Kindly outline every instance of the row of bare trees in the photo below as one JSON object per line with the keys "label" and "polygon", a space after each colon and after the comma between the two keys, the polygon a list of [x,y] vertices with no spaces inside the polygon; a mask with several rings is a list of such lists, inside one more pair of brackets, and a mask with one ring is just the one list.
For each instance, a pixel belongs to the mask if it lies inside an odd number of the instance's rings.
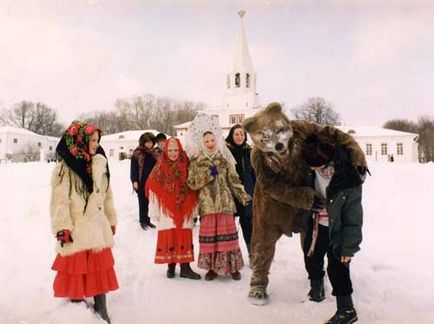
{"label": "row of bare trees", "polygon": [[143,96],[136,96],[129,99],[118,99],[115,104],[115,108],[111,111],[98,111],[81,115],[79,119],[85,119],[97,125],[104,130],[104,133],[109,134],[128,130],[155,129],[168,134],[174,135],[174,126],[192,120],[198,111],[206,108],[205,104],[188,101],[179,101],[165,97],[159,97],[148,94]]}
{"label": "row of bare trees", "polygon": [[[127,99],[118,99],[115,103],[114,108],[110,111],[96,111],[92,113],[86,113],[76,117],[80,120],[86,120],[97,125],[104,130],[105,135],[128,130],[149,129],[155,129],[168,134],[174,134],[174,126],[178,124],[192,120],[198,111],[206,108],[205,104],[188,101],[180,101],[165,97],[159,97],[148,94],[143,96],[137,96]],[[62,125],[58,120],[58,115],[56,110],[41,102],[21,101],[9,109],[4,109],[0,111],[0,126],[10,125],[26,129],[42,135],[60,136],[65,129],[65,125]]]}
{"label": "row of bare trees", "polygon": [[422,162],[434,162],[434,119],[426,116],[422,116],[415,122],[404,119],[395,119],[387,121],[383,126],[385,128],[401,131],[415,133],[419,135],[418,141],[419,145],[419,160]]}

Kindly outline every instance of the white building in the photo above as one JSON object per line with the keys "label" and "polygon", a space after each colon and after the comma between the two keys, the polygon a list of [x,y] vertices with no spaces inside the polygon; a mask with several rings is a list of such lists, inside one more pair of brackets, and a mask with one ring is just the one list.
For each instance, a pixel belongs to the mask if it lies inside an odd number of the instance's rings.
{"label": "white building", "polygon": [[9,160],[14,161],[23,161],[27,159],[26,156],[37,154],[39,160],[53,159],[55,155],[55,149],[60,139],[56,137],[46,136],[40,135],[25,129],[9,126],[0,127],[0,161],[5,161]]}
{"label": "white building", "polygon": [[[253,115],[260,110],[258,94],[256,92],[256,84],[257,76],[254,70],[248,47],[243,24],[244,11],[239,11],[240,23],[234,58],[232,68],[226,76],[226,85],[223,97],[223,103],[221,108],[215,109],[208,109],[203,111],[210,115],[218,116],[220,124],[223,129],[223,134],[226,135],[234,124],[241,124],[244,119]],[[343,127],[337,127],[354,136],[356,140],[364,151],[366,155],[368,162],[381,161],[386,162],[392,159],[396,162],[418,162],[418,134],[397,131],[376,127]],[[176,136],[184,143],[190,122],[186,122],[175,126]]]}
{"label": "white building", "polygon": [[[254,70],[249,51],[245,34],[243,23],[243,18],[246,12],[241,10],[238,14],[240,18],[240,22],[235,52],[233,60],[232,68],[226,76],[226,85],[223,97],[223,103],[220,108],[204,110],[204,112],[218,117],[220,125],[223,129],[223,134],[227,135],[231,127],[236,124],[241,124],[245,118],[252,116],[260,109],[258,95],[256,92],[256,84],[257,76]],[[175,132],[177,137],[184,142],[190,122],[186,122],[175,126]]]}
{"label": "white building", "polygon": [[142,134],[146,132],[150,132],[156,135],[161,132],[151,129],[153,130],[134,130],[126,131],[108,135],[103,135],[100,142],[102,147],[105,151],[108,158],[116,160],[122,160],[126,158],[130,158],[134,150],[139,144],[139,139]]}
{"label": "white building", "polygon": [[376,127],[350,127],[338,126],[339,129],[353,136],[358,143],[365,154],[368,162],[391,162],[392,159],[395,162],[418,162],[418,134],[410,133],[399,131]]}

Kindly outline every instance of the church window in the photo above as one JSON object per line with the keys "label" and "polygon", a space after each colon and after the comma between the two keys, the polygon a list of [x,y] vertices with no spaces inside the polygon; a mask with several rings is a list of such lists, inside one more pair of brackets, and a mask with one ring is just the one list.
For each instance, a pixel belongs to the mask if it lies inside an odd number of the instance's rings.
{"label": "church window", "polygon": [[110,149],[109,154],[110,157],[113,157],[114,155],[114,149]]}
{"label": "church window", "polygon": [[227,75],[227,88],[230,89],[230,75]]}
{"label": "church window", "polygon": [[18,139],[16,138],[14,138],[13,141],[13,143],[16,143],[14,144],[18,143]]}
{"label": "church window", "polygon": [[117,138],[122,139],[126,138],[125,137],[124,135],[121,135]]}
{"label": "church window", "polygon": [[248,73],[246,73],[246,87],[249,88],[250,86],[250,74]]}
{"label": "church window", "polygon": [[51,146],[49,146],[49,150],[52,151],[53,149],[53,147]]}
{"label": "church window", "polygon": [[243,123],[244,119],[244,114],[237,114],[233,115],[229,115],[229,123],[232,124],[239,124]]}
{"label": "church window", "polygon": [[366,155],[372,155],[372,144],[368,144],[370,143],[366,144]]}
{"label": "church window", "polygon": [[38,142],[37,145],[39,147],[43,146],[42,145],[41,142]]}
{"label": "church window", "polygon": [[397,143],[397,155],[403,155],[403,143]]}
{"label": "church window", "polygon": [[387,143],[381,143],[381,155],[387,155]]}
{"label": "church window", "polygon": [[236,87],[240,87],[240,73],[236,73],[235,76],[235,85]]}

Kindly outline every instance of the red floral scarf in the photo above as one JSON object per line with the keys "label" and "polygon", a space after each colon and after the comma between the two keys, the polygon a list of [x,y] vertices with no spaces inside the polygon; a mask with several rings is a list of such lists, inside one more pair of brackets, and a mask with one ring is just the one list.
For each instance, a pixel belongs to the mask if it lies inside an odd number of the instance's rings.
{"label": "red floral scarf", "polygon": [[[198,200],[196,192],[192,191],[186,184],[188,173],[189,160],[179,140],[175,138],[171,138],[165,141],[164,149],[150,175],[147,181],[145,189],[146,196],[149,198],[149,192],[152,191],[159,203],[162,212],[173,219],[177,229],[182,229],[183,222],[191,217]],[[168,150],[169,142],[175,140],[177,143],[180,155],[176,161],[171,161],[168,157]]]}

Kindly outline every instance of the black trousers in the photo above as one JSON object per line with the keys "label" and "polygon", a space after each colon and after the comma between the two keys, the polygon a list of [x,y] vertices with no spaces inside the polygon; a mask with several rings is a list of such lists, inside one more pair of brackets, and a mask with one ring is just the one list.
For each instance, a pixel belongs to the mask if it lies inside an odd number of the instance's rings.
{"label": "black trousers", "polygon": [[328,260],[327,273],[333,289],[332,291],[332,295],[339,296],[351,295],[353,291],[350,275],[350,264],[340,262],[340,258],[341,254],[339,250],[333,250],[329,240],[328,227],[319,224],[318,229],[318,234],[314,252],[312,256],[306,256],[312,241],[313,221],[310,221],[308,230],[304,244],[304,255],[305,267],[308,273],[310,280],[323,278],[325,274],[324,269],[324,258],[326,254]]}
{"label": "black trousers", "polygon": [[252,228],[253,224],[252,215],[252,204],[250,203],[246,206],[242,206],[237,204],[237,216],[239,216],[240,225],[243,233],[243,237],[246,244],[246,245],[250,245],[252,234]]}
{"label": "black trousers", "polygon": [[139,190],[135,192],[137,192],[139,204],[139,219],[141,224],[146,224],[150,222],[150,216],[149,218],[148,208],[149,202],[147,198],[146,198],[143,190]]}

